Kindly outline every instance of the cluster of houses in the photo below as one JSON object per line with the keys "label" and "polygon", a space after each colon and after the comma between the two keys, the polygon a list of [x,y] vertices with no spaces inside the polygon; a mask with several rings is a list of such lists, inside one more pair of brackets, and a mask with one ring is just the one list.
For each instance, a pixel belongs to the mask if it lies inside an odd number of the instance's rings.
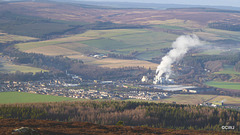
{"label": "cluster of houses", "polygon": [[121,87],[127,89],[127,88],[123,87],[126,85],[117,84],[119,83],[116,84],[112,81],[96,81],[83,82],[82,80],[72,79],[55,79],[55,80],[33,81],[29,82],[25,82],[5,81],[0,83],[0,92],[6,92],[13,91],[24,92],[40,94],[46,95],[50,95],[68,97],[74,98],[93,99],[107,99],[118,100],[131,99],[152,100],[157,100],[168,97],[170,93],[166,92],[153,92],[146,90],[137,90],[117,91],[113,90],[110,88],[99,89],[95,89],[91,87],[86,87],[82,88],[81,86],[85,85],[89,86],[93,86],[97,85],[102,87],[108,85],[112,85],[115,87]]}
{"label": "cluster of houses", "polygon": [[157,100],[165,98],[170,96],[171,95],[167,92],[157,92],[141,91],[130,91],[130,93],[127,93],[128,97],[128,98],[133,99],[149,100]]}

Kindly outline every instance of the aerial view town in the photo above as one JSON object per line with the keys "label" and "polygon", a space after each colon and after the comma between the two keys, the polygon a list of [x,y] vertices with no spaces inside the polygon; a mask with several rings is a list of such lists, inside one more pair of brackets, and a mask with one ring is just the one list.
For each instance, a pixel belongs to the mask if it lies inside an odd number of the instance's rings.
{"label": "aerial view town", "polygon": [[88,134],[215,134],[240,134],[240,10],[240,5],[233,0],[227,2],[214,0],[210,2],[205,0],[201,1],[173,0],[163,2],[149,1],[150,2],[132,0],[128,1],[74,0],[67,1],[63,0],[16,0],[0,0],[0,128],[0,134],[34,134],[38,135],[65,134],[69,135]]}

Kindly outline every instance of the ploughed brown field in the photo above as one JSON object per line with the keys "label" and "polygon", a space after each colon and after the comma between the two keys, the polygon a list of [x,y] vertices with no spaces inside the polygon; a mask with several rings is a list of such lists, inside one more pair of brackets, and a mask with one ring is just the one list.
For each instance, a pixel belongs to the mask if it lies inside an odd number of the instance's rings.
{"label": "ploughed brown field", "polygon": [[1,126],[0,134],[3,135],[9,135],[13,133],[11,132],[15,129],[23,127],[28,127],[37,131],[39,134],[44,135],[96,135],[100,135],[104,134],[113,135],[111,134],[118,135],[140,135],[138,134],[145,135],[153,135],[157,134],[168,135],[172,134],[179,135],[212,135],[222,135],[231,134],[233,135],[237,133],[223,132],[208,131],[186,130],[182,130],[168,129],[160,128],[140,127],[126,126],[104,125],[100,125],[84,122],[61,122],[42,120],[24,120],[20,121],[16,119],[0,119],[0,128]]}

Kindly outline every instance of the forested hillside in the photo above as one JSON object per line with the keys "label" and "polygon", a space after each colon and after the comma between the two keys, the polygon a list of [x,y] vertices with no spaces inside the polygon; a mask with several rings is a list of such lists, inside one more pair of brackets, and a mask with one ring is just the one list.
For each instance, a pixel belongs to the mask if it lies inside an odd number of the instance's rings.
{"label": "forested hillside", "polygon": [[35,119],[65,121],[72,121],[91,122],[97,124],[114,125],[120,121],[122,121],[121,123],[128,126],[140,126],[159,127],[179,129],[197,129],[212,130],[221,131],[221,126],[230,125],[235,125],[236,129],[235,131],[239,131],[240,122],[240,112],[232,110],[228,110],[221,108],[214,108],[198,106],[183,105],[171,104],[140,102],[127,102],[105,101],[101,102],[95,101],[87,101],[83,102],[73,102],[51,103],[24,104],[0,105],[0,116],[3,118],[16,118],[21,120],[26,119]]}

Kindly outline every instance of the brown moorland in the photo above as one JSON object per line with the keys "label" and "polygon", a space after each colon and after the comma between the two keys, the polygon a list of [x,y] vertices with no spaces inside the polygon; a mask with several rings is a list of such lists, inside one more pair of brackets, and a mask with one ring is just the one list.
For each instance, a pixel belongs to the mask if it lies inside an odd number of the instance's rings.
{"label": "brown moorland", "polygon": [[85,22],[106,21],[110,21],[115,23],[130,24],[151,24],[162,23],[157,21],[175,20],[173,19],[188,21],[192,21],[200,25],[200,27],[204,25],[205,26],[210,22],[228,19],[239,19],[239,13],[235,12],[234,13],[224,12],[219,12],[218,10],[210,9],[177,9],[163,10],[141,9],[123,9],[89,8],[79,5],[56,3],[29,2],[17,2],[15,3],[6,3],[0,5],[0,11],[6,11],[6,10],[20,14],[24,14],[34,16],[40,16],[46,18],[61,20],[76,21]]}
{"label": "brown moorland", "polygon": [[156,134],[168,135],[172,134],[179,135],[212,135],[227,135],[225,134],[237,135],[237,133],[225,132],[206,131],[194,130],[180,130],[170,129],[160,128],[140,127],[126,126],[106,125],[102,125],[94,124],[86,122],[59,122],[55,121],[39,120],[27,120],[7,119],[0,119],[0,128],[1,126],[0,134],[3,135],[7,135],[12,134],[12,131],[19,128],[24,127],[28,127],[35,130],[36,131],[40,134],[43,135],[81,135],[104,135],[118,135],[122,134],[127,135],[158,135]]}

